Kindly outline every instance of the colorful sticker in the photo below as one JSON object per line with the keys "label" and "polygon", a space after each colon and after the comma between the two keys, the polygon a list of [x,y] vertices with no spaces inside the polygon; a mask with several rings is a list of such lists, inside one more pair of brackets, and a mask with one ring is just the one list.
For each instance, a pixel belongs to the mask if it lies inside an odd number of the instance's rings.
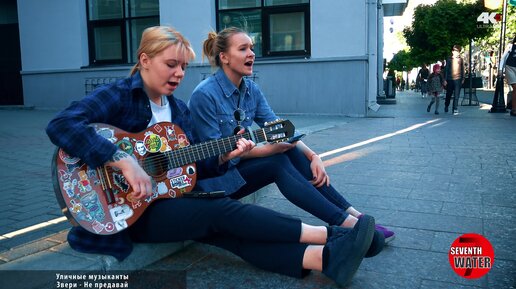
{"label": "colorful sticker", "polygon": [[139,208],[142,204],[140,200],[135,198],[132,194],[127,194],[126,197],[127,201],[131,203],[131,205],[132,209],[136,209]]}
{"label": "colorful sticker", "polygon": [[100,222],[104,220],[105,216],[105,214],[102,208],[102,206],[97,194],[95,191],[91,191],[91,192],[85,195],[80,198],[81,202],[83,205],[88,211],[92,218]]}
{"label": "colorful sticker", "polygon": [[161,147],[161,140],[160,136],[153,133],[149,133],[151,134],[147,134],[143,141],[145,146],[146,150],[152,153],[155,153],[159,151]]}
{"label": "colorful sticker", "polygon": [[119,205],[121,205],[125,203],[125,199],[123,198],[116,197],[115,200],[115,202]]}
{"label": "colorful sticker", "polygon": [[164,129],[158,124],[155,124],[154,126],[154,130],[159,133]]}
{"label": "colorful sticker", "polygon": [[116,143],[116,144],[121,150],[131,155],[133,154],[133,146],[131,142],[126,138],[125,138]]}
{"label": "colorful sticker", "polygon": [[82,170],[78,172],[78,177],[79,175],[80,179],[78,183],[79,190],[81,193],[90,192],[92,189],[90,182],[86,173],[84,170]]}
{"label": "colorful sticker", "polygon": [[195,167],[193,166],[188,166],[186,170],[187,174],[190,175],[194,175],[195,173]]}
{"label": "colorful sticker", "polygon": [[150,196],[144,199],[145,202],[150,203],[155,199],[159,196],[158,195],[157,191],[153,191],[153,194]]}
{"label": "colorful sticker", "polygon": [[90,222],[94,219],[90,216],[92,215],[86,214],[83,210],[83,208],[81,203],[77,203],[74,199],[70,199],[70,204],[73,206],[69,209],[74,213],[75,213],[77,218],[80,220]]}
{"label": "colorful sticker", "polygon": [[171,141],[177,140],[176,135],[175,131],[174,126],[169,126],[165,127],[168,140]]}
{"label": "colorful sticker", "polygon": [[100,233],[100,232],[105,229],[104,228],[105,226],[101,223],[97,221],[93,221],[92,223],[92,227],[93,229],[96,233]]}
{"label": "colorful sticker", "polygon": [[101,136],[105,138],[114,144],[117,140],[116,136],[115,138],[115,133],[113,129],[109,128],[98,128],[96,132]]}
{"label": "colorful sticker", "polygon": [[137,209],[137,208],[141,207],[142,204],[140,200],[135,201],[137,202],[131,202],[131,205],[133,209]]}
{"label": "colorful sticker", "polygon": [[108,222],[107,224],[106,222],[104,229],[108,232],[112,232],[115,228],[114,224],[112,222]]}
{"label": "colorful sticker", "polygon": [[81,162],[76,163],[72,164],[65,164],[68,172],[70,173],[74,172],[77,168],[80,168],[83,164],[82,160]]}
{"label": "colorful sticker", "polygon": [[160,152],[164,152],[172,150],[168,143],[167,139],[164,137],[159,137],[161,138],[161,142],[162,144],[160,150]]}
{"label": "colorful sticker", "polygon": [[191,186],[191,181],[193,180],[185,175],[181,175],[181,176],[174,178],[170,179],[170,183],[172,188],[177,188],[179,189]]}
{"label": "colorful sticker", "polygon": [[[112,173],[114,184],[124,192],[125,192],[126,194],[129,189],[129,185],[125,178],[122,174],[116,173]],[[118,189],[117,192],[118,194]]]}
{"label": "colorful sticker", "polygon": [[58,155],[59,153],[59,158],[66,164],[74,164],[78,162],[79,162],[80,159],[76,157],[72,157],[65,152],[61,149],[60,148]]}
{"label": "colorful sticker", "polygon": [[180,134],[177,136],[178,140],[178,146],[181,148],[185,147],[189,145],[189,142],[185,134]]}
{"label": "colorful sticker", "polygon": [[146,148],[143,142],[144,141],[137,141],[135,144],[135,149],[137,153],[141,156],[144,156],[147,152]]}
{"label": "colorful sticker", "polygon": [[163,195],[167,193],[169,189],[167,188],[169,187],[167,187],[165,182],[160,182],[158,183],[157,184],[157,191],[158,195]]}
{"label": "colorful sticker", "polygon": [[126,229],[128,226],[127,222],[124,220],[119,221],[115,222],[115,226],[118,232],[119,231]]}
{"label": "colorful sticker", "polygon": [[71,181],[69,180],[65,180],[63,183],[63,189],[66,193],[69,198],[71,198],[75,196],[74,190],[77,185],[77,180],[75,179]]}
{"label": "colorful sticker", "polygon": [[82,205],[81,203],[77,203],[75,200],[71,199],[70,202],[70,203],[72,206],[70,209],[73,213],[78,214],[82,209]]}
{"label": "colorful sticker", "polygon": [[127,205],[120,205],[122,206],[117,206],[110,209],[110,214],[113,221],[116,222],[129,219],[133,214],[133,210]]}
{"label": "colorful sticker", "polygon": [[59,177],[62,183],[63,182],[67,180],[70,179],[71,175],[72,174],[64,170],[60,169],[59,169],[58,173],[60,177]]}
{"label": "colorful sticker", "polygon": [[181,167],[177,168],[174,168],[168,171],[167,172],[167,178],[170,179],[177,176],[181,175],[183,170],[182,169]]}

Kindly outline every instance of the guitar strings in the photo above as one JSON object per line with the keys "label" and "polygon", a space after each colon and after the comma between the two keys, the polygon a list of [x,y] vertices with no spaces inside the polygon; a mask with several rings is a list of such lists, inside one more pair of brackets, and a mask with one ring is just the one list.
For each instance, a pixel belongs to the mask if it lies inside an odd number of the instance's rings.
{"label": "guitar strings", "polygon": [[[193,163],[195,160],[195,153],[201,159],[203,159],[212,152],[215,154],[222,153],[221,146],[216,144],[222,142],[222,147],[228,151],[232,149],[234,144],[239,138],[244,137],[249,138],[251,133],[258,137],[264,138],[266,133],[262,130],[258,130],[253,132],[247,132],[243,134],[229,137],[225,139],[209,141],[182,148],[177,150],[167,151],[157,155],[152,155],[142,160],[138,160],[139,164],[143,166],[144,162],[148,162],[152,165],[156,165],[158,166],[172,163],[173,167],[179,167],[183,165]],[[229,149],[225,148],[229,145]]]}
{"label": "guitar strings", "polygon": [[[163,152],[156,155],[152,155],[144,159],[137,159],[140,166],[148,173],[152,167],[159,167],[167,165],[166,171],[167,170],[195,162],[195,152],[199,158],[199,159],[203,159],[212,152],[216,155],[216,152],[220,153],[224,150],[230,151],[237,140],[243,137],[249,138],[251,133],[257,136],[265,137],[265,132],[262,130],[258,130],[253,132],[249,132],[242,134],[228,137],[224,139],[214,140],[201,143],[175,150]],[[105,176],[101,170],[99,176],[103,185],[106,183],[105,178],[109,180],[109,177]],[[105,174],[110,176],[114,170],[111,166],[107,166],[104,168],[110,171]],[[222,142],[222,146],[218,144]],[[230,149],[226,149],[228,145]],[[201,158],[201,152],[203,157]]]}
{"label": "guitar strings", "polygon": [[[206,158],[206,155],[210,156],[210,153],[213,152],[213,157],[217,153],[221,153],[225,150],[230,152],[237,140],[243,137],[247,139],[252,138],[251,134],[253,134],[255,139],[262,140],[266,140],[266,134],[264,129],[260,129],[254,131],[246,132],[242,134],[228,137],[224,139],[213,140],[174,150],[164,152],[157,155],[152,155],[142,160],[138,159],[137,160],[144,170],[146,169],[145,164],[149,163],[153,166],[158,166],[167,165],[167,170],[196,162],[195,161],[195,152],[199,158],[197,159],[202,159]],[[108,175],[111,175],[114,170],[111,166],[105,166],[104,169],[107,173],[100,173],[101,182],[104,188],[106,184],[106,179],[109,179]],[[228,144],[229,149],[225,148]],[[222,145],[223,150],[221,147],[220,142]]]}

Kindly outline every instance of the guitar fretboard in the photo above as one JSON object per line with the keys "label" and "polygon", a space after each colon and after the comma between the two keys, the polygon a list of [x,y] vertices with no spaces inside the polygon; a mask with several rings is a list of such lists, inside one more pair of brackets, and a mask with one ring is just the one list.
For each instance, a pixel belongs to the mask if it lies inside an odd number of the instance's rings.
{"label": "guitar fretboard", "polygon": [[263,129],[259,129],[254,131],[232,136],[216,140],[213,140],[189,146],[184,148],[166,152],[164,153],[167,158],[171,168],[180,167],[184,165],[192,163],[215,156],[229,152],[235,149],[237,141],[241,138],[254,140],[257,144],[267,140]]}

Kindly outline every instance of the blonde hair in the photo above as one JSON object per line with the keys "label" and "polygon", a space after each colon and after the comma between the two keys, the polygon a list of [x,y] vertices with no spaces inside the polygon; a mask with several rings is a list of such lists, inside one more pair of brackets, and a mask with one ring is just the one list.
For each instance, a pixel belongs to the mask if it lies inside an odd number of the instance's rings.
{"label": "blonde hair", "polygon": [[208,37],[203,43],[203,58],[206,57],[208,58],[211,65],[220,67],[221,65],[219,54],[222,52],[227,52],[230,45],[229,40],[230,37],[236,34],[242,33],[246,34],[245,30],[235,27],[230,27],[221,31],[217,34],[216,32],[212,31],[208,33]]}
{"label": "blonde hair", "polygon": [[195,54],[188,40],[183,35],[173,28],[168,26],[155,26],[144,29],[137,53],[138,62],[131,69],[130,75],[134,75],[140,68],[140,64],[139,60],[142,53],[144,53],[151,58],[155,56],[170,46],[176,45],[178,52],[184,54],[186,59],[191,60],[195,58]]}

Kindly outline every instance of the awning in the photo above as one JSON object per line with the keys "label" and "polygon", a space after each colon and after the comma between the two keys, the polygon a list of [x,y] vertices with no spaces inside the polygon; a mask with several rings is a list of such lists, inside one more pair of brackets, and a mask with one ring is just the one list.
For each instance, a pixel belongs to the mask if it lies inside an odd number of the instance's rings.
{"label": "awning", "polygon": [[401,16],[407,6],[409,0],[383,0],[382,3],[383,5],[384,17],[395,16]]}

